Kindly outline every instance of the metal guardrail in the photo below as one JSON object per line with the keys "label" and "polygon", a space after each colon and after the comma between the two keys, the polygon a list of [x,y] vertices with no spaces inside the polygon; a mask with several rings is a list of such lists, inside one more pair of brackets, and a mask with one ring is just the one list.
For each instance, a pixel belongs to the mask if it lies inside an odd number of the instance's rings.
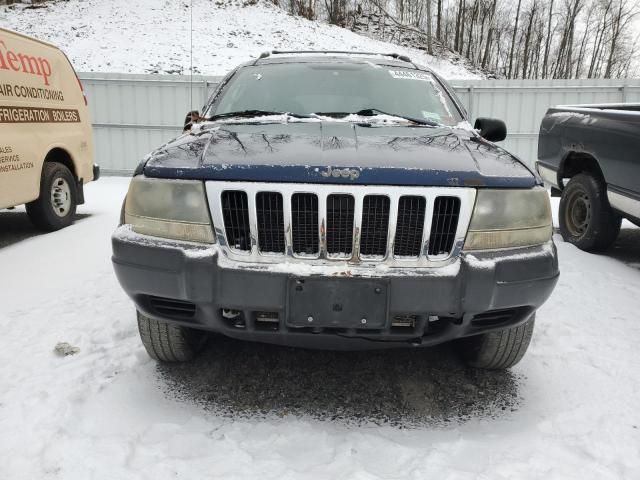
{"label": "metal guardrail", "polygon": [[[219,81],[221,77],[194,76],[193,81],[187,76],[96,73],[80,73],[92,113],[97,161],[105,174],[121,174],[131,172],[146,153],[180,134],[184,117],[188,111],[201,109]],[[472,121],[475,116],[497,117],[506,121],[509,133],[503,145],[531,165],[536,160],[538,128],[543,115],[550,106],[561,104],[602,103],[640,101],[640,79],[621,79],[613,80],[593,79],[589,80],[455,80],[450,82],[468,110]]]}

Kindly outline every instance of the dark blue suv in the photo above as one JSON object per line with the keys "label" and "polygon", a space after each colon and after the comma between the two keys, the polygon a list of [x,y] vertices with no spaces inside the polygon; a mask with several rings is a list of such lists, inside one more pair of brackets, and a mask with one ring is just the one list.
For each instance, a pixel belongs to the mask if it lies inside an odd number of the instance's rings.
{"label": "dark blue suv", "polygon": [[140,336],[150,356],[162,361],[190,360],[214,333],[245,340],[311,348],[346,349],[428,346],[452,340],[470,365],[486,368],[509,368],[525,354],[533,331],[535,312],[550,296],[559,275],[548,196],[538,177],[518,159],[492,142],[504,139],[507,130],[501,121],[481,117],[472,129],[465,110],[448,85],[438,75],[398,55],[327,52],[272,52],[235,69],[220,84],[201,114],[194,111],[188,116],[184,134],[154,151],[141,162],[132,180],[122,212],[122,222],[113,236],[113,264],[120,283],[137,307]]}

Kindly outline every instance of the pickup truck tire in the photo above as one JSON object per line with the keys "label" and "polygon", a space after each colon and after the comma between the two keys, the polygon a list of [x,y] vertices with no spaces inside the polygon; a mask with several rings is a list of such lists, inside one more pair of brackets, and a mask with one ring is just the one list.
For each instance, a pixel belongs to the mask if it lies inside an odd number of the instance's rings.
{"label": "pickup truck tire", "polygon": [[76,212],[77,200],[76,182],[74,176],[67,167],[59,163],[51,162],[45,162],[43,166],[40,184],[40,190],[38,199],[26,205],[27,213],[33,224],[39,229],[46,231],[55,231],[68,226],[72,223]]}
{"label": "pickup truck tire", "polygon": [[185,362],[191,360],[201,351],[205,344],[207,339],[207,333],[198,330],[166,323],[146,316],[137,311],[137,316],[139,332],[142,342],[149,356],[156,360],[163,362]]}
{"label": "pickup truck tire", "polygon": [[535,323],[535,313],[524,324],[507,329],[464,338],[458,341],[458,349],[466,364],[476,368],[500,370],[509,368],[517,364],[522,358],[526,352],[530,343]]}
{"label": "pickup truck tire", "polygon": [[590,252],[596,252],[603,251],[610,247],[617,237],[621,226],[621,217],[615,214],[609,204],[607,196],[605,183],[589,174],[581,173],[572,178],[562,192],[559,209],[559,217],[560,231],[564,240],[575,245],[582,250]]}

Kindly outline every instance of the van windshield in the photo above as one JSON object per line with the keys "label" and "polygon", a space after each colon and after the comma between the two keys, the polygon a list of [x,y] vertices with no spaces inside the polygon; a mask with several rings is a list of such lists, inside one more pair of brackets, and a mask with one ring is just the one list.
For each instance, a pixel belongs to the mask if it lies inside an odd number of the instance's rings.
{"label": "van windshield", "polygon": [[252,110],[284,112],[300,115],[319,114],[339,118],[353,113],[370,110],[453,127],[461,121],[462,117],[450,97],[433,75],[426,71],[365,63],[334,63],[296,63],[274,64],[242,67],[229,81],[217,103],[207,112],[207,116]]}

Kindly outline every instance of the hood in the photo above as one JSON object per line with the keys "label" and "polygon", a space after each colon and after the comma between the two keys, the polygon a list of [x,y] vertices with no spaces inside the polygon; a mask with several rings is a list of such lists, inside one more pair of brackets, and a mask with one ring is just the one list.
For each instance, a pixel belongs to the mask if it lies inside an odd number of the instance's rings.
{"label": "hood", "polygon": [[152,177],[211,180],[382,185],[431,186],[474,186],[524,188],[534,186],[537,182],[535,175],[515,157],[496,145],[485,141],[467,130],[444,127],[439,128],[403,125],[378,125],[361,123],[315,121],[292,123],[274,123],[210,124],[183,135],[161,147],[149,155],[144,170],[145,175]]}

